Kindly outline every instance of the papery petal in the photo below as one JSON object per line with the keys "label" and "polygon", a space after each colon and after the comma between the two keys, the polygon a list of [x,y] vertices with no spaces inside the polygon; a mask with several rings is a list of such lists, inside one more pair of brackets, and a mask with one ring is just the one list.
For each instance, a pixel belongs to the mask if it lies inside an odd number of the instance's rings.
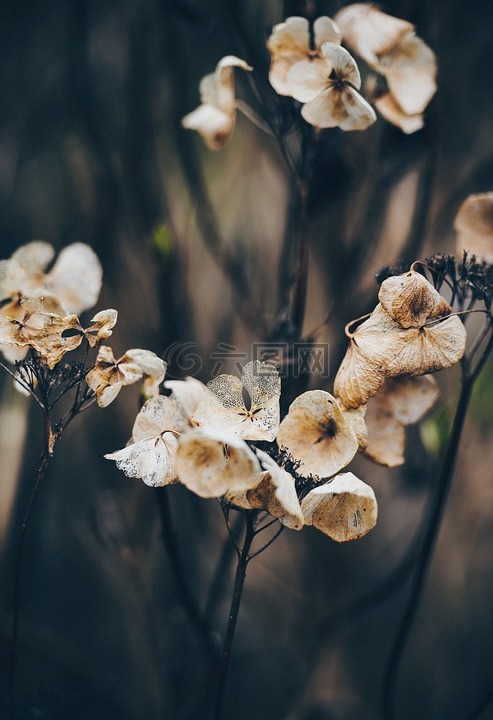
{"label": "papery petal", "polygon": [[157,385],[161,384],[165,376],[167,367],[167,363],[157,356],[153,351],[137,348],[129,350],[125,353],[125,357],[138,366],[143,373],[153,379]]}
{"label": "papery petal", "polygon": [[61,251],[52,269],[46,276],[46,286],[48,290],[60,298],[67,312],[78,314],[93,307],[97,302],[102,284],[102,268],[98,258],[90,246],[82,243],[75,243],[68,246]]}
{"label": "papery petal", "polygon": [[383,116],[385,120],[398,127],[406,134],[411,134],[423,128],[424,124],[424,119],[421,113],[409,115],[403,112],[394,99],[391,93],[387,93],[375,99],[373,103],[379,113]]}
{"label": "papery petal", "polygon": [[[31,327],[26,326],[30,336],[29,345],[33,347],[50,369],[53,369],[66,353],[75,349],[81,344],[83,336],[79,320],[75,314],[63,318],[57,315],[39,313],[30,318]],[[62,334],[70,330],[76,330],[75,334],[68,336]]]}
{"label": "papery petal", "polygon": [[274,26],[272,33],[267,42],[267,46],[272,55],[307,55],[310,49],[309,23],[306,18],[295,16],[287,18],[285,21]]}
{"label": "papery petal", "polygon": [[206,386],[194,377],[188,377],[184,380],[169,380],[164,383],[164,387],[172,391],[172,397],[181,407],[184,415],[190,420],[200,403],[204,399],[206,392]]}
{"label": "papery petal", "polygon": [[50,243],[43,241],[34,241],[22,246],[15,251],[12,256],[13,260],[26,271],[31,274],[35,274],[42,273],[52,260],[55,254],[55,250]]}
{"label": "papery petal", "polygon": [[109,338],[112,334],[112,329],[116,324],[118,316],[118,312],[113,309],[107,309],[96,314],[90,322],[95,323],[84,331],[84,334],[90,346],[94,347],[101,342]]}
{"label": "papery petal", "polygon": [[305,120],[318,128],[339,127],[344,131],[364,130],[376,121],[376,116],[374,111],[368,103],[356,91],[349,87],[340,89],[335,86],[331,86],[312,101],[303,106],[301,113]]}
{"label": "papery petal", "polygon": [[358,442],[355,432],[347,421],[333,396],[321,390],[304,392],[291,405],[288,413],[281,423],[277,438],[278,446],[284,448],[300,463],[296,473],[304,477],[312,475],[323,478],[335,475],[352,460],[358,449]]}
{"label": "papery petal", "polygon": [[378,64],[374,65],[375,69],[385,76],[389,90],[399,107],[408,115],[416,115],[424,111],[437,89],[436,79],[437,67],[435,56],[432,50],[419,38],[412,34],[403,39],[397,47],[380,58]]}
{"label": "papery petal", "polygon": [[217,101],[217,106],[229,114],[233,114],[235,109],[234,68],[240,68],[246,71],[251,71],[254,69],[243,60],[233,55],[229,55],[222,58],[217,64],[215,74],[216,79]]}
{"label": "papery petal", "polygon": [[306,103],[311,101],[318,97],[323,90],[327,87],[327,79],[330,75],[332,67],[323,59],[323,64],[310,62],[305,60],[293,64],[287,75],[287,82],[288,94],[300,102]]}
{"label": "papery petal", "polygon": [[235,123],[235,113],[230,114],[212,105],[200,105],[198,108],[183,118],[182,124],[185,128],[195,130],[199,133],[208,147],[212,150],[219,150],[226,145],[230,139]]}
{"label": "papery petal", "polygon": [[336,43],[340,44],[341,38],[341,32],[335,21],[327,16],[321,16],[314,21],[313,25],[314,43],[318,51],[325,42]]}
{"label": "papery petal", "polygon": [[133,427],[132,436],[133,441],[136,442],[153,437],[157,437],[163,433],[175,432],[179,434],[188,429],[188,424],[187,419],[184,415],[181,408],[174,399],[160,395],[147,400],[142,407],[137,416]]}
{"label": "papery petal", "polygon": [[345,418],[354,432],[357,438],[359,450],[365,450],[368,444],[368,431],[365,420],[367,406],[363,405],[350,409],[345,407],[343,403],[337,398],[335,398]]}
{"label": "papery petal", "polygon": [[404,328],[423,324],[429,319],[451,312],[451,307],[424,276],[411,269],[409,272],[400,275],[387,278],[381,285],[378,296],[381,305],[388,314]]}
{"label": "papery petal", "polygon": [[180,438],[176,458],[176,470],[180,481],[192,491],[202,497],[219,497],[230,491],[241,491],[254,487],[261,481],[261,468],[256,456],[243,441],[228,433],[197,428],[190,431]]}
{"label": "papery petal", "polygon": [[369,64],[377,62],[380,55],[390,50],[399,44],[402,38],[414,30],[414,26],[410,23],[401,19],[388,15],[372,5],[361,3],[355,3],[342,8],[335,16],[335,21],[341,30],[344,42]]}
{"label": "papery petal", "polygon": [[340,45],[333,43],[325,43],[321,49],[322,54],[325,58],[339,80],[351,84],[357,91],[361,86],[361,77],[358,68],[354,59],[348,51]]}
{"label": "papery petal", "polygon": [[165,433],[161,436],[154,437],[139,441],[113,453],[104,455],[106,459],[114,460],[118,468],[124,472],[126,476],[143,479],[144,483],[152,487],[161,486],[177,482],[177,478],[174,469],[176,450],[178,442],[176,437],[170,433]]}
{"label": "papery petal", "polygon": [[97,402],[98,406],[102,408],[107,407],[110,403],[114,401],[120,392],[125,383],[121,381],[120,382],[116,382],[110,385],[99,387],[95,390],[97,398]]}
{"label": "papery petal", "polygon": [[454,228],[457,233],[456,248],[457,257],[462,257],[463,251],[467,251],[475,256],[478,262],[484,261],[488,263],[493,263],[493,192],[474,194],[469,195],[459,208],[454,220]]}
{"label": "papery petal", "polygon": [[361,537],[370,531],[376,524],[378,511],[375,494],[372,488],[351,473],[343,473],[336,476],[331,482],[313,489],[302,501],[301,506],[304,516],[305,524],[312,525],[337,542],[349,541]]}

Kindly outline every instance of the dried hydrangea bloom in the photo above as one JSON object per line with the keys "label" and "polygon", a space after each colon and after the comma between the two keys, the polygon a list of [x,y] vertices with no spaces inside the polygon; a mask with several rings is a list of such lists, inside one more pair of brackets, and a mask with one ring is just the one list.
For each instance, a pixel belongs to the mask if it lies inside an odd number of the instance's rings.
{"label": "dried hydrangea bloom", "polygon": [[4,302],[3,312],[8,307],[7,300],[16,305],[22,297],[37,300],[50,298],[48,305],[44,309],[60,315],[78,314],[94,306],[98,298],[102,282],[102,269],[98,259],[93,250],[87,245],[80,243],[73,244],[63,249],[50,271],[45,271],[56,253],[50,243],[35,241],[18,249],[9,260],[3,261],[0,270],[0,301]]}
{"label": "dried hydrangea bloom", "polygon": [[272,33],[267,42],[267,46],[271,54],[271,65],[269,75],[269,81],[278,94],[291,96],[291,92],[288,80],[288,72],[297,62],[306,61],[316,64],[320,62],[322,45],[326,42],[340,43],[341,34],[337,26],[331,18],[324,16],[316,19],[313,25],[313,45],[311,41],[309,21],[302,17],[293,16],[274,26]]}
{"label": "dried hydrangea bloom", "polygon": [[164,383],[164,387],[172,392],[172,398],[181,406],[186,417],[191,420],[193,415],[206,393],[206,386],[201,382],[195,378],[191,377],[187,377],[183,380],[169,380]]}
{"label": "dried hydrangea bloom", "polygon": [[105,455],[106,459],[114,460],[118,468],[124,472],[126,476],[143,479],[144,483],[152,487],[167,485],[178,481],[175,471],[175,459],[179,434],[187,428],[187,421],[183,414],[182,410],[172,398],[161,396],[157,396],[146,401],[136,418],[133,429],[131,443],[121,450]]}
{"label": "dried hydrangea bloom", "polygon": [[303,393],[292,403],[286,416],[281,423],[277,437],[277,444],[288,451],[299,464],[296,472],[303,477],[314,476],[322,478],[331,477],[347,466],[357,452],[359,445],[355,431],[340,408],[334,397],[325,391],[316,390]]}
{"label": "dried hydrangea bloom", "polygon": [[343,542],[356,539],[368,533],[376,524],[378,509],[374,490],[351,473],[340,473],[331,482],[317,487],[308,493],[301,504],[305,525],[312,525],[337,542]]}
{"label": "dried hydrangea bloom", "polygon": [[180,481],[193,492],[202,497],[209,498],[221,496],[228,492],[247,490],[256,486],[262,480],[262,473],[259,461],[247,444],[230,433],[203,428],[196,428],[185,434],[180,438],[176,455],[176,470]]}
{"label": "dried hydrangea bloom", "polygon": [[395,467],[404,463],[405,435],[405,426],[419,422],[435,403],[439,394],[438,388],[434,379],[428,375],[418,377],[402,377],[388,379],[376,396],[368,402],[366,419],[369,439],[365,454],[376,462],[389,467]]}
{"label": "dried hydrangea bloom", "polygon": [[368,442],[368,431],[365,420],[366,412],[366,405],[361,405],[356,408],[346,408],[340,399],[335,398],[345,418],[355,433],[358,443],[359,450],[363,451],[366,449]]}
{"label": "dried hydrangea bloom", "polygon": [[424,124],[424,118],[423,113],[407,114],[401,109],[390,92],[386,91],[380,92],[377,84],[372,81],[377,79],[372,74],[365,83],[365,93],[368,100],[384,118],[386,120],[395,126],[400,128],[405,134],[412,134],[423,128]]}
{"label": "dried hydrangea bloom", "polygon": [[418,326],[433,318],[450,313],[452,308],[424,276],[411,269],[409,272],[400,275],[387,278],[381,285],[378,296],[381,305],[390,316],[404,328],[408,328],[412,326]]}
{"label": "dried hydrangea bloom", "polygon": [[[197,425],[203,425],[214,430],[224,430],[245,440],[274,440],[279,426],[279,401],[281,389],[280,379],[277,369],[270,364],[252,360],[242,368],[242,380],[232,375],[220,375],[208,383],[206,395],[194,413],[193,420]],[[244,400],[244,391],[248,395],[249,403]]]}
{"label": "dried hydrangea bloom", "polygon": [[334,43],[325,43],[321,49],[322,56],[318,64],[302,61],[297,63],[288,71],[288,81],[291,96],[304,104],[301,113],[307,122],[319,128],[338,127],[345,131],[364,130],[376,121],[375,111],[358,92],[361,86],[361,78],[355,62],[347,50]]}
{"label": "dried hydrangea bloom", "polygon": [[231,492],[226,495],[226,499],[237,506],[246,509],[257,509],[264,510],[274,517],[279,519],[284,525],[292,529],[299,530],[303,527],[303,517],[295,486],[295,479],[287,472],[278,466],[272,458],[264,452],[257,449],[256,454],[264,469],[261,480],[256,487],[242,492]]}
{"label": "dried hydrangea bloom", "polygon": [[456,243],[456,255],[461,258],[464,250],[474,255],[479,262],[484,261],[488,263],[493,263],[493,192],[469,195],[459,208],[454,220],[454,228],[457,234]]}
{"label": "dried hydrangea bloom", "polygon": [[99,407],[107,407],[117,396],[123,386],[132,384],[142,379],[146,375],[150,376],[153,388],[164,379],[167,364],[150,351],[139,349],[128,350],[120,359],[116,360],[110,347],[102,346],[99,350],[95,365],[86,377],[87,384],[96,394]]}
{"label": "dried hydrangea bloom", "polygon": [[[342,9],[336,16],[336,20],[342,30],[344,42],[376,71],[385,77],[389,91],[395,104],[406,115],[416,117],[423,112],[436,91],[436,81],[437,67],[434,53],[414,32],[414,25],[388,15],[373,6],[364,4],[355,4]],[[411,131],[408,124],[407,131]]]}
{"label": "dried hydrangea bloom", "polygon": [[[76,315],[71,315],[66,317],[50,314],[40,314],[35,318],[40,321],[38,326],[32,330],[29,344],[38,354],[43,362],[52,370],[67,352],[75,350],[81,344],[84,332]],[[70,330],[72,333],[68,334]]]}
{"label": "dried hydrangea bloom", "polygon": [[202,79],[199,87],[201,102],[200,106],[183,118],[182,124],[185,128],[195,130],[200,134],[209,148],[213,150],[219,150],[229,141],[234,128],[236,116],[236,106],[234,80],[234,68],[238,67],[246,71],[253,70],[245,61],[235,56],[230,55],[221,59],[217,65],[214,73],[209,74]]}

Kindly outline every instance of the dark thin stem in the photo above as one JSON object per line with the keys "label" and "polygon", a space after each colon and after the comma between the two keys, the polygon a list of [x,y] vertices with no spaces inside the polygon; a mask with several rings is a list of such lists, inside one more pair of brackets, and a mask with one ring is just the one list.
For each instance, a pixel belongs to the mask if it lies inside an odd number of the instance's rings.
{"label": "dark thin stem", "polygon": [[434,501],[431,507],[422,547],[407,603],[389,659],[385,676],[382,700],[382,715],[385,720],[392,720],[395,716],[395,696],[396,684],[401,664],[419,604],[441,524],[443,513],[450,488],[460,440],[465,420],[473,386],[472,378],[464,376],[458,400],[452,428],[444,460],[439,477]]}
{"label": "dark thin stem", "polygon": [[56,439],[52,431],[50,415],[45,411],[44,432],[44,449],[32,494],[22,524],[18,541],[16,557],[14,581],[14,604],[10,671],[9,676],[11,693],[12,711],[15,707],[16,678],[20,615],[19,611],[20,599],[20,574],[23,551],[27,532],[31,518],[34,505],[40,488],[53,455]]}
{"label": "dark thin stem", "polygon": [[26,383],[18,376],[17,376],[6,366],[0,361],[0,367],[8,373],[13,379],[16,382],[26,391],[31,395],[44,412],[45,409],[42,403],[30,386]]}
{"label": "dark thin stem", "polygon": [[256,534],[254,529],[255,511],[251,511],[246,514],[246,526],[245,535],[239,558],[236,572],[234,589],[224,644],[222,657],[216,691],[214,716],[214,720],[220,720],[222,713],[226,682],[235,630],[242,597],[242,593],[246,574],[246,568],[250,558],[249,554],[252,542]]}
{"label": "dark thin stem", "polygon": [[167,549],[169,559],[174,575],[180,599],[193,627],[202,642],[211,662],[215,663],[217,656],[216,648],[212,641],[213,636],[208,622],[202,614],[193,595],[185,574],[179,545],[173,525],[171,511],[167,489],[158,488],[155,494],[159,509],[161,521],[162,538]]}
{"label": "dark thin stem", "polygon": [[[262,547],[250,556],[250,560],[257,556],[266,550],[280,535],[284,530],[286,526],[282,525],[280,527],[269,541],[265,543]],[[265,529],[268,526],[264,526],[258,532]]]}

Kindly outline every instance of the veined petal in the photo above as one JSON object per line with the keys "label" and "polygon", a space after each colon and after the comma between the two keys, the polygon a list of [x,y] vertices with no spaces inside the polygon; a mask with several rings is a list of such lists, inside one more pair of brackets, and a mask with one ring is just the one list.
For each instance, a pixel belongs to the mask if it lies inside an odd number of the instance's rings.
{"label": "veined petal", "polygon": [[377,118],[375,112],[369,103],[355,90],[351,87],[346,87],[342,95],[342,102],[346,110],[346,118],[340,123],[340,128],[345,131],[365,130],[375,122]]}
{"label": "veined petal", "polygon": [[157,437],[164,433],[175,432],[177,435],[188,430],[188,424],[187,419],[184,415],[181,408],[175,400],[170,397],[159,395],[146,401],[139,412],[134,423],[132,434],[133,441],[136,442],[152,437]]}
{"label": "veined petal", "polygon": [[351,473],[343,473],[336,476],[330,483],[317,487],[308,493],[301,503],[305,524],[312,525],[337,542],[343,542],[356,539],[368,533],[376,524],[378,509],[374,491],[370,486],[360,480]]}
{"label": "veined petal", "polygon": [[195,378],[191,377],[187,377],[183,380],[169,380],[164,383],[164,387],[172,391],[172,397],[180,406],[187,419],[191,419],[200,403],[204,399],[206,392],[206,386],[201,382]]}
{"label": "veined petal", "polygon": [[338,127],[346,131],[366,129],[377,120],[373,108],[353,88],[347,87],[339,88],[334,84],[313,100],[303,106],[301,113],[305,120],[318,128]]}
{"label": "veined petal", "polygon": [[162,486],[177,482],[174,466],[177,444],[177,439],[172,433],[165,433],[156,437],[151,437],[129,445],[121,450],[105,455],[106,459],[114,460],[118,468],[124,472],[126,476],[143,479],[144,483],[152,487]]}
{"label": "veined petal", "polygon": [[340,45],[333,43],[325,43],[321,49],[322,54],[325,58],[339,80],[350,84],[358,90],[361,86],[361,77],[358,68],[354,59],[348,51]]}
{"label": "veined petal", "polygon": [[449,305],[425,277],[413,270],[400,275],[387,278],[381,285],[378,296],[381,305],[391,318],[397,322],[404,328],[423,324],[429,319],[445,314],[450,313],[452,309]]}
{"label": "veined petal", "polygon": [[201,428],[197,428],[190,431],[180,438],[176,458],[176,470],[180,481],[189,489],[202,497],[219,497],[230,491],[241,491],[254,487],[261,481],[261,470],[260,465],[255,455],[245,443],[234,436],[225,432],[214,432]]}

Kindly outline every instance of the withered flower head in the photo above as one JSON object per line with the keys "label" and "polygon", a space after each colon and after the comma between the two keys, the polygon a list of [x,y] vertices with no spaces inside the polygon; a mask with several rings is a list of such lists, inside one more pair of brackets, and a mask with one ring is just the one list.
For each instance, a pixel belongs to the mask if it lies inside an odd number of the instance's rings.
{"label": "withered flower head", "polygon": [[291,86],[288,80],[288,73],[295,64],[301,61],[307,61],[317,65],[320,61],[325,68],[325,62],[322,58],[321,47],[326,42],[339,43],[341,38],[340,32],[333,20],[325,16],[317,18],[313,24],[313,47],[310,36],[310,28],[308,20],[302,17],[293,16],[274,26],[272,33],[267,43],[268,48],[271,54],[271,65],[269,75],[269,81],[278,94],[291,96]]}
{"label": "withered flower head", "polygon": [[[274,440],[279,424],[279,414],[280,380],[277,369],[270,364],[252,360],[242,368],[242,380],[232,375],[220,375],[208,383],[205,397],[200,403],[193,416],[193,421],[198,425],[207,427],[213,430],[224,430],[245,440]],[[245,402],[243,391],[248,395],[249,402]]]}
{"label": "withered flower head", "polygon": [[235,56],[230,55],[221,59],[217,65],[215,72],[207,75],[201,80],[199,89],[201,101],[200,106],[183,118],[182,124],[185,128],[195,130],[199,133],[208,147],[213,150],[219,150],[227,144],[231,137],[234,128],[236,117],[236,106],[234,80],[234,68],[238,67],[246,71],[253,70],[245,61]]}
{"label": "withered flower head", "polygon": [[351,473],[342,473],[334,477],[330,482],[315,488],[308,493],[301,504],[305,525],[312,525],[337,542],[343,542],[353,540],[363,536],[375,526],[377,519],[377,503],[373,489]]}
{"label": "withered flower head", "polygon": [[304,103],[301,114],[307,122],[319,128],[338,127],[345,131],[364,130],[376,121],[375,111],[358,92],[361,86],[361,78],[355,62],[347,50],[334,43],[325,43],[321,49],[321,59],[317,64],[306,61],[295,63],[288,73],[288,80],[291,95],[297,100]]}
{"label": "withered flower head", "polygon": [[304,392],[291,405],[288,413],[281,423],[277,437],[278,446],[284,448],[299,462],[298,474],[304,477],[311,475],[322,478],[331,477],[347,466],[357,452],[359,445],[355,430],[333,396],[321,390]]}

